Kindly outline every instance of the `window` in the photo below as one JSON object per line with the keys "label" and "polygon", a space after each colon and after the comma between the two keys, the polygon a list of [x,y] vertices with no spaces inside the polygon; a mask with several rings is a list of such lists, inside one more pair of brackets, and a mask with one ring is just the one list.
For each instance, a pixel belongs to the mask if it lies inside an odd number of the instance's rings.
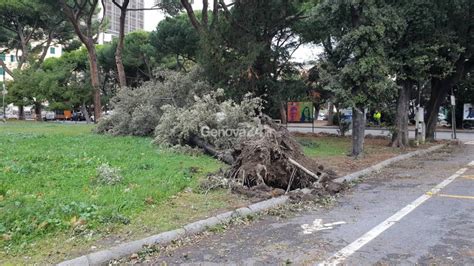
{"label": "window", "polygon": [[15,56],[14,55],[10,55],[10,60],[11,62],[15,62]]}
{"label": "window", "polygon": [[4,75],[4,71],[3,68],[0,67],[0,75],[4,76],[2,75]]}
{"label": "window", "polygon": [[0,53],[0,60],[5,61],[6,59],[6,55],[2,53],[1,55]]}
{"label": "window", "polygon": [[55,47],[50,47],[50,54],[55,54]]}

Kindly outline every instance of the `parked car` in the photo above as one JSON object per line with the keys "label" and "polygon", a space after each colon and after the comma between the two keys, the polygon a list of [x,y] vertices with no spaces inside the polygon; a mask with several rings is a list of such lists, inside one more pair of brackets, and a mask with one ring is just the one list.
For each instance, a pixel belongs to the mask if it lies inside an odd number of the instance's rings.
{"label": "parked car", "polygon": [[41,114],[42,120],[47,121],[55,120],[56,117],[55,112],[51,111],[42,111]]}

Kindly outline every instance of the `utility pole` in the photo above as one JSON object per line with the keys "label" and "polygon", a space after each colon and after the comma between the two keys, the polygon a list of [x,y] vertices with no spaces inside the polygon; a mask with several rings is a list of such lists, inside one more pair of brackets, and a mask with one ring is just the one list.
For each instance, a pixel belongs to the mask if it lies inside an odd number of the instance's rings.
{"label": "utility pole", "polygon": [[456,139],[456,125],[455,108],[455,98],[453,88],[452,88],[451,92],[451,96],[452,118],[452,139]]}

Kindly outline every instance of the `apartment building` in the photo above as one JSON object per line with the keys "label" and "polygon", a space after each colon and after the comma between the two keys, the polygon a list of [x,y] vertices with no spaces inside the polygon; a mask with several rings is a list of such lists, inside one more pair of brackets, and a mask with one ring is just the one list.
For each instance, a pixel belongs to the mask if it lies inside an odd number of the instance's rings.
{"label": "apartment building", "polygon": [[[17,68],[18,66],[18,59],[21,55],[21,51],[13,50],[9,50],[9,51],[1,53],[0,54],[0,59],[5,63],[8,68],[8,69],[13,70]],[[49,47],[49,48],[45,58],[56,57],[60,57],[62,54],[62,46],[60,45],[53,45]],[[0,65],[0,79],[3,80],[11,80],[13,79]],[[4,50],[2,49],[0,48],[0,50]],[[34,45],[36,44],[31,44]]]}
{"label": "apartment building", "polygon": [[[120,26],[120,14],[121,10],[111,1],[106,1],[104,6],[101,7],[105,9],[105,16],[108,22],[108,26],[107,30],[99,35],[99,43],[101,44],[111,42],[113,38],[119,36]],[[145,19],[145,15],[143,10],[139,10],[137,11],[131,11],[127,12],[125,23],[125,34],[135,31],[140,30],[144,30]],[[131,0],[128,7],[130,9],[143,9],[145,6],[145,0]],[[121,4],[123,0],[118,0],[118,3]]]}

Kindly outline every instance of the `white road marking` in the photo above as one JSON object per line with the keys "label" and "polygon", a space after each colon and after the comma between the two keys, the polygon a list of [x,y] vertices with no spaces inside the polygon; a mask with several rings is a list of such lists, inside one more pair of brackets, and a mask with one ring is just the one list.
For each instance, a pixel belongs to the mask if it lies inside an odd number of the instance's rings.
{"label": "white road marking", "polygon": [[466,171],[467,171],[467,168],[462,168],[454,174],[443,181],[437,185],[429,191],[418,198],[409,204],[387,219],[376,226],[356,240],[350,244],[340,250],[327,260],[320,263],[317,265],[336,265],[341,263],[351,255],[389,228],[427,200],[437,193],[443,188],[452,182]]}
{"label": "white road marking", "polygon": [[473,161],[469,163],[468,166],[474,166],[474,161]]}
{"label": "white road marking", "polygon": [[474,145],[474,141],[467,141],[469,142],[465,142],[465,144],[470,145]]}
{"label": "white road marking", "polygon": [[322,219],[315,219],[311,225],[309,224],[305,224],[301,225],[301,227],[303,230],[303,234],[311,234],[316,231],[326,230],[333,229],[335,225],[339,225],[347,223],[343,221],[322,224]]}

